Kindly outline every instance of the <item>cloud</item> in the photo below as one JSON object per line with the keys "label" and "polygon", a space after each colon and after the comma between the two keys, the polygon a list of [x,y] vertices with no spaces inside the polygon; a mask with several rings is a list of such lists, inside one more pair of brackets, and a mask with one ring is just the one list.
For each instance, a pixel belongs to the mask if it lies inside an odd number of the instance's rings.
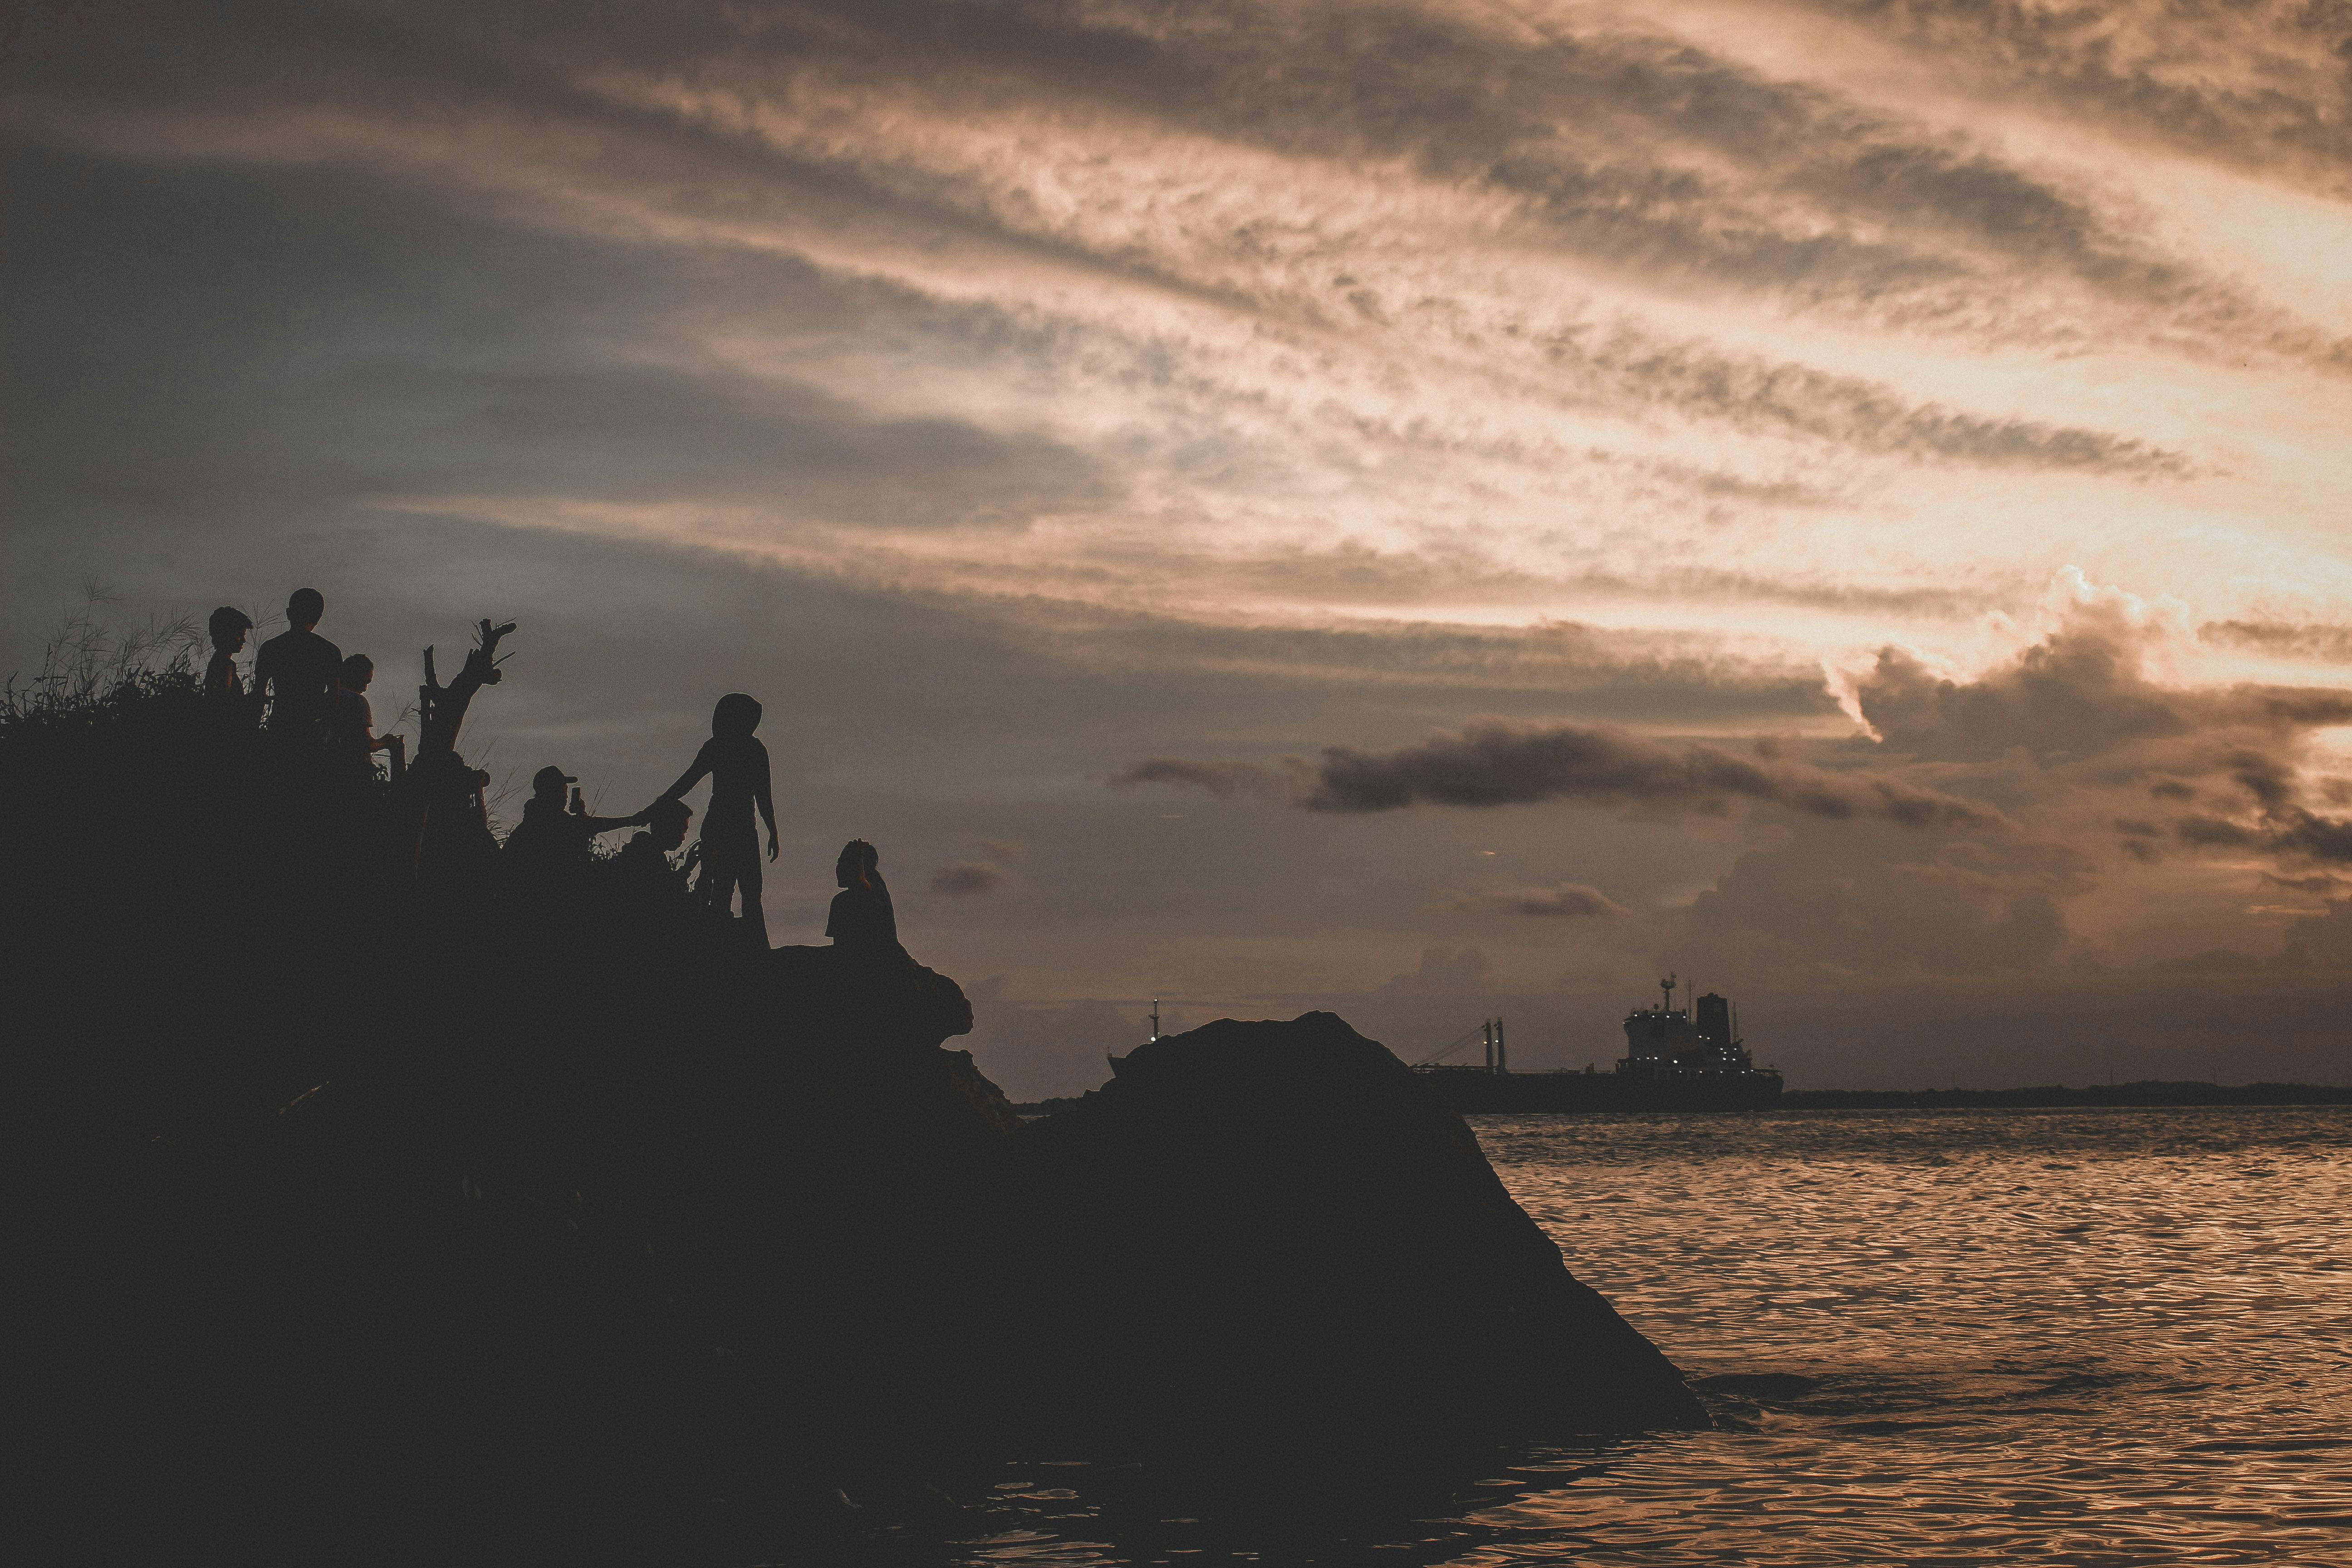
{"label": "cloud", "polygon": [[2292,890],[2315,895],[2330,896],[2341,893],[2347,885],[2345,879],[2334,875],[2323,873],[2294,877],[2284,877],[2272,873],[2264,873],[2263,879],[2265,882]]}
{"label": "cloud", "polygon": [[1686,416],[1749,429],[1801,436],[1874,453],[1909,455],[2000,467],[2097,471],[2127,475],[2187,473],[2185,455],[2136,439],[2079,427],[1972,414],[1937,403],[1909,400],[1890,385],[1765,357],[1728,353],[1699,342],[1665,341],[1624,329],[1589,350],[1566,338],[1550,345],[1556,363],[1621,398],[1672,408]]}
{"label": "cloud", "polygon": [[1907,650],[1882,649],[1874,670],[1855,689],[1861,713],[1893,752],[1943,760],[1985,760],[2021,746],[2039,756],[2098,754],[2128,742],[2183,736],[2198,727],[2181,695],[2157,687],[2140,673],[2140,639],[2115,626],[2078,622],[2024,651],[2013,664],[1970,681],[1937,677]]}
{"label": "cloud", "polygon": [[1441,911],[1469,913],[1494,912],[1541,919],[1626,921],[1635,919],[1633,912],[1614,902],[1598,889],[1583,884],[1565,882],[1548,888],[1518,888],[1457,895],[1436,905]]}
{"label": "cloud", "polygon": [[1009,876],[1001,865],[986,860],[959,860],[943,864],[933,872],[929,884],[933,891],[952,896],[966,896],[986,893],[1003,885]]}
{"label": "cloud", "polygon": [[1388,753],[1328,747],[1301,805],[1320,812],[1358,813],[1393,810],[1418,805],[1483,807],[1568,799],[1718,816],[1736,799],[1755,800],[1830,817],[1870,817],[1914,827],[1990,825],[1991,812],[1880,774],[1844,773],[1764,758],[1750,760],[1706,745],[1669,746],[1616,731],[1579,726],[1529,726],[1487,718]]}
{"label": "cloud", "polygon": [[2186,974],[2231,974],[2257,973],[2265,967],[2261,959],[2250,954],[2231,949],[2210,949],[2192,955],[2155,962],[2150,967],[2158,973]]}
{"label": "cloud", "polygon": [[1478,948],[1434,946],[1424,949],[1416,970],[1394,975],[1376,989],[1381,994],[1395,995],[1452,997],[1479,990],[1490,967],[1486,954]]}
{"label": "cloud", "polygon": [[2351,100],[2341,64],[2352,43],[2352,23],[2331,7],[2175,4],[2138,0],[2096,7],[1988,7],[1959,0],[1910,0],[1897,7],[1864,0],[1816,0],[1817,8],[1885,34],[1933,58],[1948,71],[1958,66],[2009,95],[2027,97],[2075,118],[2108,123],[2273,176],[2289,172],[2322,189],[2341,194],[2352,174]]}
{"label": "cloud", "polygon": [[2298,805],[2266,805],[2253,820],[2225,818],[2199,813],[2177,820],[2176,831],[2181,842],[2198,847],[2255,849],[2294,864],[2352,864],[2352,819],[2328,817]]}
{"label": "cloud", "polygon": [[2352,967],[2352,899],[2328,899],[2322,913],[2299,920],[2287,931],[2283,945],[2279,967],[2290,971],[2307,969],[2339,970]]}
{"label": "cloud", "polygon": [[2242,648],[2278,658],[2295,658],[2336,665],[2352,664],[2352,626],[2250,620],[2207,621],[2197,629],[2199,640],[2218,646]]}
{"label": "cloud", "polygon": [[1150,784],[1164,784],[1200,789],[1220,799],[1230,799],[1238,795],[1279,795],[1284,787],[1282,776],[1277,771],[1254,764],[1236,763],[1199,762],[1174,758],[1154,758],[1132,764],[1114,774],[1108,781],[1112,787],[1123,788]]}
{"label": "cloud", "polygon": [[2065,948],[2067,922],[2041,868],[2031,863],[1991,877],[1953,878],[1947,867],[1882,841],[1835,832],[1820,824],[1803,824],[1788,845],[1743,854],[1728,873],[1693,900],[1676,945],[1686,963],[1728,978],[1811,975],[1826,985],[1842,983],[1830,977],[1908,973],[1979,975],[2041,967]]}
{"label": "cloud", "polygon": [[935,869],[929,882],[934,891],[951,896],[968,896],[987,893],[1005,885],[1012,879],[1011,866],[1027,857],[1026,846],[1010,839],[982,838],[976,841],[970,858],[949,861]]}

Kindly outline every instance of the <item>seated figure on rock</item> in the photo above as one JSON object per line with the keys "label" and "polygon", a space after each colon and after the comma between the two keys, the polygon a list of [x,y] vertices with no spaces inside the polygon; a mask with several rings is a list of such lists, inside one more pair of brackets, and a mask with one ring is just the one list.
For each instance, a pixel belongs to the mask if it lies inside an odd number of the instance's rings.
{"label": "seated figure on rock", "polygon": [[890,893],[878,870],[878,850],[862,838],[845,844],[836,862],[836,882],[842,890],[832,900],[826,932],[836,948],[866,955],[904,957],[906,952],[898,939]]}

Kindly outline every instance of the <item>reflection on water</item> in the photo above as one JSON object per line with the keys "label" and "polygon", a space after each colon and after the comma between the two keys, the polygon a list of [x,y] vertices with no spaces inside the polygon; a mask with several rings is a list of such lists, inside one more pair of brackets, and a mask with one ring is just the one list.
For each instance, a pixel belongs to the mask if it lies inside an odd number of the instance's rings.
{"label": "reflection on water", "polygon": [[1565,1248],[1571,1266],[1699,1382],[1719,1430],[1517,1452],[1470,1494],[1412,1523],[1299,1540],[1271,1522],[1176,1519],[1085,1466],[1009,1468],[963,1541],[926,1555],[961,1563],[1637,1563],[1653,1564],[2352,1563],[2352,1107],[1472,1119],[1504,1182]]}

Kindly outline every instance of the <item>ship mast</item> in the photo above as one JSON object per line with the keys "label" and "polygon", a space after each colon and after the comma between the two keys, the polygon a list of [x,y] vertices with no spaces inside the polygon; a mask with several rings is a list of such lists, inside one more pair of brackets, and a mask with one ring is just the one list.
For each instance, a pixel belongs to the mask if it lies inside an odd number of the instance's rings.
{"label": "ship mast", "polygon": [[1150,1041],[1157,1041],[1160,1037],[1160,998],[1155,997],[1152,1001],[1152,1005],[1150,1016]]}
{"label": "ship mast", "polygon": [[1661,1012],[1671,1012],[1671,996],[1677,984],[1677,975],[1671,972],[1669,975],[1659,982],[1662,991],[1662,998]]}

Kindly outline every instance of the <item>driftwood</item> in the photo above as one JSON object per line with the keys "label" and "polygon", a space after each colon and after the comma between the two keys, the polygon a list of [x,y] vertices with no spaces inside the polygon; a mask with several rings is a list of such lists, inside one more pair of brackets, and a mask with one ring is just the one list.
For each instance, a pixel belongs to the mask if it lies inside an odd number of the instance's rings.
{"label": "driftwood", "polygon": [[517,628],[514,622],[497,626],[486,618],[478,623],[477,640],[457,675],[445,688],[436,678],[434,647],[424,649],[425,681],[419,689],[419,742],[415,764],[408,774],[415,829],[408,858],[412,875],[428,876],[481,860],[497,847],[488,824],[484,794],[488,775],[467,765],[455,746],[471,701],[481,688],[503,679],[497,650],[499,642]]}
{"label": "driftwood", "polygon": [[436,755],[454,753],[457,736],[472,700],[481,687],[502,680],[496,650],[500,640],[516,629],[515,622],[495,626],[486,618],[478,623],[477,646],[469,652],[460,671],[445,689],[439,684],[435,670],[435,649],[429,646],[424,650],[425,681],[419,691],[420,736],[417,761],[420,765]]}

